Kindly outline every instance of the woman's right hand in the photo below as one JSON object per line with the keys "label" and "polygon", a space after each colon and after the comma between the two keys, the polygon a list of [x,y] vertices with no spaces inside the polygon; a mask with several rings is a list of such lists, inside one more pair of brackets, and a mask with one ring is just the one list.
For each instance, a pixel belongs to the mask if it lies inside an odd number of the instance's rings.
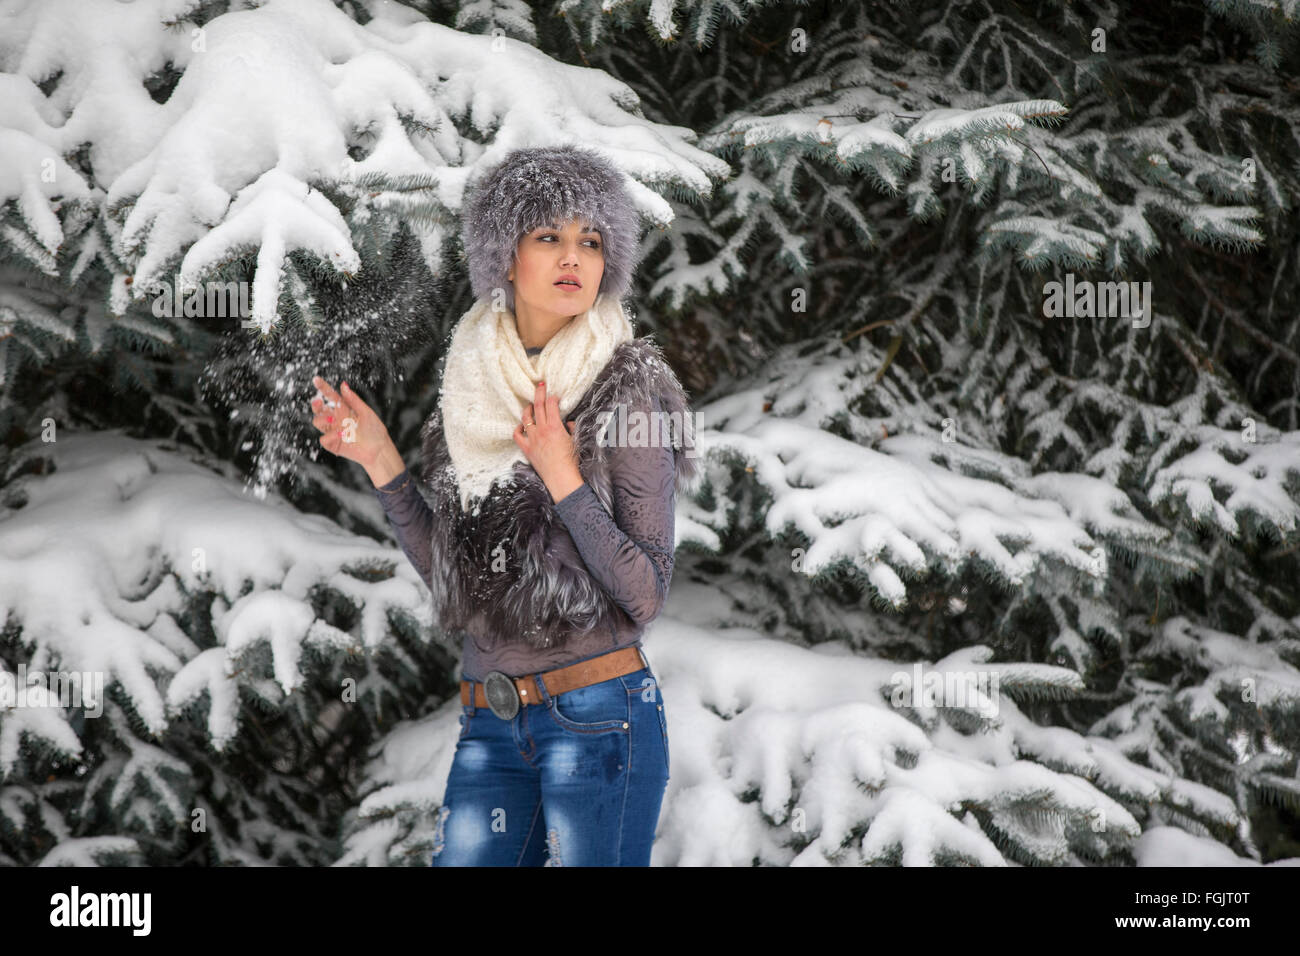
{"label": "woman's right hand", "polygon": [[373,410],[356,395],[344,381],[341,386],[342,395],[320,376],[314,376],[312,382],[321,393],[309,402],[314,415],[311,424],[323,433],[319,440],[322,447],[336,455],[360,463],[369,473],[386,450],[394,447],[386,427]]}

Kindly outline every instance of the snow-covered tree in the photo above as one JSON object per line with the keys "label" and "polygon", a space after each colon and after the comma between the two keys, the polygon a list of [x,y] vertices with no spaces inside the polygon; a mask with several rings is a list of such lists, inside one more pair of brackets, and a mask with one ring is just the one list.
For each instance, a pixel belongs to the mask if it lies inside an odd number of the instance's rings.
{"label": "snow-covered tree", "polygon": [[[1287,5],[1183,1],[1157,9],[1086,5],[897,4],[510,2],[0,0],[0,561],[0,694],[30,670],[104,674],[103,692],[64,707],[0,706],[0,862],[424,864],[456,737],[456,648],[438,627],[359,470],[318,457],[306,407],[312,374],[349,379],[411,454],[434,399],[444,335],[469,304],[456,219],[468,177],[515,146],[573,140],[604,149],[630,176],[650,233],[634,306],[694,391],[708,482],[678,509],[678,565],[665,614],[646,635],[668,711],[673,771],[654,857],[659,864],[1141,864],[1300,856],[1300,332],[1295,204],[1300,197],[1296,25]],[[249,288],[248,315],[215,315],[189,286]]]}

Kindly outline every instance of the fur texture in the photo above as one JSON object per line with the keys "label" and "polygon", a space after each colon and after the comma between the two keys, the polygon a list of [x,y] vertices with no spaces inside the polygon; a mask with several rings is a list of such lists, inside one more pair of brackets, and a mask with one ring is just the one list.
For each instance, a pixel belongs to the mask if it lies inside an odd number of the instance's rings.
{"label": "fur texture", "polygon": [[553,222],[562,225],[574,218],[588,218],[601,233],[605,264],[599,291],[621,301],[627,292],[641,253],[639,246],[639,215],[624,184],[624,174],[598,153],[575,145],[517,148],[471,188],[462,212],[462,237],[474,299],[491,298],[495,289],[503,289],[508,309],[515,310],[514,287],[507,277],[520,238],[531,230]]}
{"label": "fur texture", "polygon": [[[435,408],[422,429],[422,480],[434,514],[431,577],[434,611],[444,630],[460,629],[480,613],[496,636],[538,647],[563,646],[567,633],[626,624],[629,618],[585,567],[569,539],[567,561],[559,544],[569,534],[539,476],[528,461],[515,463],[511,477],[500,481],[467,513],[461,508],[457,482],[448,452],[439,409]],[[645,337],[621,342],[569,417],[575,420],[574,438],[581,473],[607,511],[613,515],[610,455],[617,449],[599,444],[600,413],[623,404],[642,407],[657,395],[665,412],[689,415],[686,394],[656,345]],[[698,463],[678,447],[674,451],[677,492],[686,491],[698,476]],[[493,570],[494,556],[499,564],[504,555],[505,570]]]}

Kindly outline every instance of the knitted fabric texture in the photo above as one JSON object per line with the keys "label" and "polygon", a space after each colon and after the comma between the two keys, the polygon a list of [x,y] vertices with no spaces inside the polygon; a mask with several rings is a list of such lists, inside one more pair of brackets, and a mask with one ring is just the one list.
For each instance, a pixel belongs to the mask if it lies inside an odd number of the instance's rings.
{"label": "knitted fabric texture", "polygon": [[[444,630],[454,631],[474,622],[505,641],[526,643],[535,647],[563,647],[572,633],[598,629],[611,635],[631,623],[627,615],[576,555],[569,534],[544,483],[526,460],[513,464],[512,480],[496,482],[472,511],[462,509],[439,404],[422,428],[422,491],[433,513],[429,584],[435,616]],[[604,509],[614,518],[612,471],[619,448],[600,438],[609,425],[605,414],[623,405],[632,410],[649,409],[656,396],[663,412],[683,418],[690,414],[685,392],[655,344],[645,337],[622,341],[571,412],[579,471]],[[700,473],[694,450],[684,443],[672,449],[676,491],[686,491]]]}
{"label": "knitted fabric texture", "polygon": [[550,338],[539,355],[529,357],[518,334],[515,314],[508,310],[494,311],[489,299],[478,300],[456,325],[447,356],[439,400],[450,458],[456,474],[462,509],[487,494],[494,480],[510,476],[515,462],[527,460],[512,435],[521,422],[525,407],[534,400],[537,382],[545,380],[548,396],[558,396],[561,417],[570,414],[619,344],[633,338],[633,329],[619,301],[601,293],[589,310],[574,317]]}

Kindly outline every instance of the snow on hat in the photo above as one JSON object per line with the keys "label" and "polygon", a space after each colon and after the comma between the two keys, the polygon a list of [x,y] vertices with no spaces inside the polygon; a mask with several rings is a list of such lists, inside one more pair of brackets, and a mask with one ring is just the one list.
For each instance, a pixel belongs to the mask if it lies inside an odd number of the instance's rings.
{"label": "snow on hat", "polygon": [[495,288],[504,289],[509,309],[515,310],[514,285],[507,277],[520,238],[533,229],[552,223],[563,225],[572,219],[589,220],[602,236],[604,271],[598,292],[621,299],[626,293],[639,257],[639,215],[623,182],[623,174],[610,162],[592,150],[569,145],[516,148],[473,186],[463,208],[462,233],[474,299],[490,296]]}

